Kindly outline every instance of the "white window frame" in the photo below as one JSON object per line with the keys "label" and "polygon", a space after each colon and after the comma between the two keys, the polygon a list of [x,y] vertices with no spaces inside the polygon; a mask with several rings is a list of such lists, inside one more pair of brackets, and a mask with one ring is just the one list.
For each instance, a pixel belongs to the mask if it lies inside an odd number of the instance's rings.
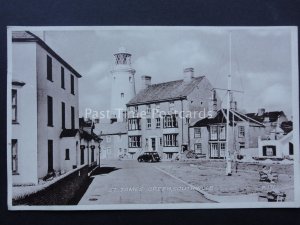
{"label": "white window frame", "polygon": [[220,125],[218,128],[219,135],[219,139],[222,140],[226,140],[226,127],[224,125]]}
{"label": "white window frame", "polygon": [[245,126],[238,126],[238,137],[242,137],[241,138],[245,137]]}
{"label": "white window frame", "polygon": [[18,93],[17,89],[12,89],[12,121],[13,123],[17,123],[18,121],[18,110],[17,112],[18,104],[17,106],[18,102]]}
{"label": "white window frame", "polygon": [[128,136],[129,140],[128,141],[129,148],[140,148],[142,145],[141,141],[141,139],[142,141],[141,136]]}
{"label": "white window frame", "polygon": [[194,147],[195,151],[195,153],[199,154],[203,154],[203,152],[202,143],[196,143]]}
{"label": "white window frame", "polygon": [[147,129],[151,128],[152,123],[151,118],[147,118],[146,120],[147,124]]}
{"label": "white window frame", "polygon": [[[201,138],[201,128],[197,127],[199,128],[194,128],[194,137],[197,138]],[[200,131],[198,132],[195,131]]]}
{"label": "white window frame", "polygon": [[218,140],[218,126],[210,126],[210,140]]}
{"label": "white window frame", "polygon": [[160,128],[161,126],[161,118],[156,118],[156,128]]}
{"label": "white window frame", "polygon": [[12,139],[11,144],[12,148],[11,146],[11,155],[12,159],[11,157],[12,163],[12,172],[13,174],[17,174],[18,172],[18,140],[16,139]]}
{"label": "white window frame", "polygon": [[178,147],[178,142],[177,138],[178,134],[165,134],[164,137],[164,147]]}

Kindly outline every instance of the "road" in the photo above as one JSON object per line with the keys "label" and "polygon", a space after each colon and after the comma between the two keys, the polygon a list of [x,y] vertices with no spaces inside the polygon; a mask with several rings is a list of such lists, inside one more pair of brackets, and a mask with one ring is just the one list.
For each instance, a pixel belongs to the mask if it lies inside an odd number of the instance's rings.
{"label": "road", "polygon": [[165,172],[158,167],[162,163],[168,163],[170,162],[148,163],[139,163],[134,160],[121,160],[108,161],[102,161],[101,169],[95,171],[92,182],[78,204],[81,205],[90,205],[113,204],[149,204],[172,203],[197,203],[212,202],[208,200],[201,194],[192,188],[185,182]]}

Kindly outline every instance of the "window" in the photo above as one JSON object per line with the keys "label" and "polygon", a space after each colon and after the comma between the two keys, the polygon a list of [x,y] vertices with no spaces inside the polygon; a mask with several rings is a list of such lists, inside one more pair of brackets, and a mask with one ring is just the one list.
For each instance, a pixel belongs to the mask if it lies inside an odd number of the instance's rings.
{"label": "window", "polygon": [[129,142],[129,147],[132,148],[136,148],[141,147],[141,136],[129,136],[129,140],[128,144]]}
{"label": "window", "polygon": [[63,101],[61,104],[61,114],[62,118],[61,116],[62,120],[62,129],[66,128],[65,127],[65,104]]}
{"label": "window", "polygon": [[17,139],[12,139],[11,153],[12,155],[11,154],[12,159],[11,157],[12,161],[12,173],[14,174],[18,173],[18,157],[17,146],[18,148],[17,143]]}
{"label": "window", "polygon": [[140,118],[131,118],[129,119],[128,120],[128,130],[141,130]]}
{"label": "window", "polygon": [[220,143],[220,157],[223,158],[225,157],[225,154],[226,144],[227,143],[224,142]]}
{"label": "window", "polygon": [[177,118],[175,114],[173,115],[166,115],[164,118],[164,128],[177,128],[178,126],[177,122]]}
{"label": "window", "polygon": [[245,147],[245,142],[241,142],[239,143],[240,149],[246,148]]}
{"label": "window", "polygon": [[111,155],[111,148],[109,147],[107,147],[107,154],[110,155]]}
{"label": "window", "polygon": [[47,104],[48,120],[48,126],[53,126],[53,98],[49,96],[47,96]]}
{"label": "window", "polygon": [[16,89],[12,89],[12,122],[15,123],[17,122],[17,91]]}
{"label": "window", "polygon": [[202,143],[199,143],[195,144],[195,153],[200,154],[202,154]]}
{"label": "window", "polygon": [[75,109],[72,105],[71,108],[71,129],[75,129]]}
{"label": "window", "polygon": [[172,159],[173,153],[166,153],[167,159]]}
{"label": "window", "polygon": [[201,138],[201,128],[194,128],[194,137],[197,138]]}
{"label": "window", "polygon": [[106,136],[106,142],[109,143],[111,142],[111,136]]}
{"label": "window", "polygon": [[61,88],[65,89],[65,80],[64,67],[61,67]]}
{"label": "window", "polygon": [[71,94],[75,95],[74,88],[74,77],[71,73],[70,77],[71,81]]}
{"label": "window", "polygon": [[69,149],[65,149],[65,160],[70,160],[70,158]]}
{"label": "window", "polygon": [[177,138],[177,134],[165,134],[164,137],[164,147],[177,147],[178,145]]}
{"label": "window", "polygon": [[124,98],[124,93],[121,93],[121,98]]}
{"label": "window", "polygon": [[216,126],[211,126],[210,129],[210,140],[217,140],[218,138],[218,127]]}
{"label": "window", "polygon": [[146,114],[149,114],[147,115],[151,114],[151,105],[149,104],[147,105],[146,106]]}
{"label": "window", "polygon": [[226,140],[226,130],[225,126],[219,126],[219,139],[222,140]]}
{"label": "window", "polygon": [[156,128],[160,128],[161,124],[161,119],[160,118],[156,118]]}
{"label": "window", "polygon": [[149,118],[147,118],[147,128],[151,128],[151,119]]}
{"label": "window", "polygon": [[294,148],[293,143],[289,142],[289,155],[294,155],[294,149],[293,146]]}
{"label": "window", "polygon": [[134,112],[136,112],[137,114],[138,110],[138,106],[135,106],[134,108]]}
{"label": "window", "polygon": [[53,81],[52,74],[52,58],[51,57],[47,55],[47,78],[49,81]]}
{"label": "window", "polygon": [[163,143],[162,142],[162,138],[160,138],[160,145],[161,147]]}
{"label": "window", "polygon": [[173,102],[169,102],[169,111],[174,111],[174,102],[172,101]]}
{"label": "window", "polygon": [[263,156],[276,156],[276,146],[275,146],[269,145],[271,146],[263,146]]}
{"label": "window", "polygon": [[238,129],[238,137],[245,137],[245,127],[243,126],[239,126]]}

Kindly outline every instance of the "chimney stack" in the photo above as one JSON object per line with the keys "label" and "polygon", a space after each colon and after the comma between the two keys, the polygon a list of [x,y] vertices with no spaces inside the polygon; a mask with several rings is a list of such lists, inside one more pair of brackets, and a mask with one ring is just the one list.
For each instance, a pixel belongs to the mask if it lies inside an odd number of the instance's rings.
{"label": "chimney stack", "polygon": [[265,112],[265,108],[259,108],[258,111],[257,115],[260,116],[262,116]]}
{"label": "chimney stack", "polygon": [[215,88],[213,91],[213,106],[212,107],[213,115],[216,115],[218,110],[217,103],[217,96]]}
{"label": "chimney stack", "polygon": [[237,101],[234,101],[233,93],[231,91],[230,96],[230,110],[232,110],[237,111]]}
{"label": "chimney stack", "polygon": [[144,89],[148,88],[151,84],[151,76],[149,76],[145,75],[141,77],[142,81],[142,89]]}
{"label": "chimney stack", "polygon": [[186,82],[190,82],[194,76],[194,68],[185,68],[183,72],[184,72],[184,81]]}

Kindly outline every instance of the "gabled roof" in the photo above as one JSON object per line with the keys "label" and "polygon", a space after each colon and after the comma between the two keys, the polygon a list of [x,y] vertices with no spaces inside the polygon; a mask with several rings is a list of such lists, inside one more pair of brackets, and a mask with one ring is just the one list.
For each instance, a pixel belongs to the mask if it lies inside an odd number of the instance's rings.
{"label": "gabled roof", "polygon": [[127,123],[125,122],[116,122],[112,123],[102,123],[96,124],[96,126],[95,130],[97,130],[97,134],[106,135],[114,135],[127,134]]}
{"label": "gabled roof", "polygon": [[187,95],[191,93],[196,86],[203,80],[204,76],[200,76],[198,77],[194,77],[190,82],[186,82],[183,80],[178,80],[167,82],[149,85],[146,89],[142,90],[133,98],[127,103],[127,106],[158,102],[169,101],[181,99],[186,99]]}
{"label": "gabled roof", "polygon": [[281,123],[280,127],[284,132],[285,134],[290,133],[293,129],[293,122],[291,121],[285,121]]}
{"label": "gabled roof", "polygon": [[44,41],[34,34],[28,31],[13,31],[12,34],[12,42],[36,42],[47,51],[54,57],[77,77],[79,78],[82,77],[76,70],[63,59],[51,48],[47,45]]}
{"label": "gabled roof", "polygon": [[266,112],[261,115],[259,115],[256,113],[248,113],[246,114],[247,116],[252,118],[260,122],[264,122],[264,120],[267,116],[269,118],[270,122],[276,122],[279,117],[283,115],[285,115],[283,111],[272,111],[270,112]]}
{"label": "gabled roof", "polygon": [[[192,126],[190,127],[205,127],[209,125],[218,124],[225,124],[227,120],[226,121],[227,110],[225,109],[220,109],[216,114],[213,118],[207,117],[203,119],[198,121]],[[234,120],[234,122],[239,122],[246,121],[250,123],[252,123],[258,126],[264,127],[264,125],[258,121],[255,120],[251,118],[246,115],[239,112],[233,110],[229,110],[229,123],[231,127]]]}

